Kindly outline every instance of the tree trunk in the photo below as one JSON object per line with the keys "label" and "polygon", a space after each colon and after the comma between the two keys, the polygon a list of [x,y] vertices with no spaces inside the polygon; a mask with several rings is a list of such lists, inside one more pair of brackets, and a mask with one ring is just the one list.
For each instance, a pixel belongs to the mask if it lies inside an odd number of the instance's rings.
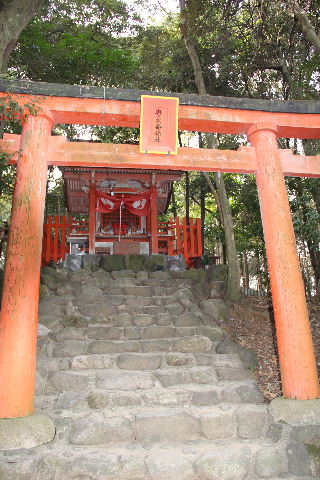
{"label": "tree trunk", "polygon": [[[219,173],[215,173],[215,178],[217,189],[216,191],[208,174],[204,173],[207,183],[217,202],[222,225],[223,225],[225,233],[226,252],[228,267],[228,278],[227,293],[226,297],[229,302],[234,303],[240,301],[240,271],[234,235],[233,221],[225,187],[223,176]],[[180,5],[181,19],[180,28],[183,39],[193,67],[196,87],[200,95],[207,95],[203,74],[198,55],[195,49],[193,41],[189,34],[188,27],[188,21],[185,0],[179,0]],[[206,134],[207,143],[209,148],[214,148],[215,139],[212,134]]]}
{"label": "tree trunk", "polygon": [[313,244],[311,241],[308,240],[306,241],[310,257],[310,260],[312,268],[314,273],[316,290],[317,290],[317,296],[319,295],[318,288],[318,287],[320,283],[320,254],[318,246]]}
{"label": "tree trunk", "polygon": [[228,278],[226,299],[233,303],[240,302],[240,270],[234,234],[233,221],[229,202],[227,196],[223,175],[219,172],[215,174],[218,194],[220,200],[221,210],[223,213],[223,225],[225,233],[226,254],[228,267]]}
{"label": "tree trunk", "polygon": [[[308,252],[306,250],[306,242],[303,242],[302,250],[303,256],[303,261],[301,267],[304,282],[305,282],[306,293],[309,298],[313,297],[312,296],[312,289],[313,283],[310,277],[310,272],[308,266],[305,261],[306,260],[308,256]],[[317,286],[316,284],[315,287]]]}
{"label": "tree trunk", "polygon": [[46,0],[8,0],[6,1],[0,2],[0,72],[3,72],[6,68],[9,57],[17,42],[20,35],[38,11],[44,4]]}
{"label": "tree trunk", "polygon": [[174,183],[172,186],[171,197],[172,213],[174,218],[178,217],[177,216],[177,206],[175,192],[174,187]]}
{"label": "tree trunk", "polygon": [[300,6],[297,0],[293,0],[292,2],[293,6],[293,11],[295,16],[299,21],[302,27],[305,32],[308,39],[318,53],[320,53],[320,39],[316,33],[315,29],[309,19],[307,14]]}
{"label": "tree trunk", "polygon": [[[309,237],[310,238],[303,238],[306,242],[310,257],[311,264],[314,274],[315,281],[315,285],[318,286],[320,281],[320,256],[319,245],[313,239]],[[308,220],[308,212],[305,205],[303,197],[304,193],[304,186],[302,182],[297,180],[295,185],[295,189],[296,195],[300,200],[302,208],[302,219],[304,224],[307,224]]]}
{"label": "tree trunk", "polygon": [[257,270],[258,289],[258,290],[262,290],[263,288],[263,281],[262,277],[261,266],[259,252],[256,252]]}
{"label": "tree trunk", "polygon": [[311,189],[310,189],[313,200],[318,214],[320,215],[320,184],[319,179],[309,179],[309,180],[311,184]]}
{"label": "tree trunk", "polygon": [[249,288],[249,277],[248,260],[247,253],[244,249],[243,256],[243,264],[244,282],[244,287]]}

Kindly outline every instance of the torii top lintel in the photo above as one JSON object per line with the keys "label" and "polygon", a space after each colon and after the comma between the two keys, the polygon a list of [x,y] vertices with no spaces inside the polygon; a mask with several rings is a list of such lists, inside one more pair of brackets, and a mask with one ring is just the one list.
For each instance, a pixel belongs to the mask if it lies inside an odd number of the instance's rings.
{"label": "torii top lintel", "polygon": [[165,92],[150,92],[89,86],[76,86],[15,80],[0,80],[0,96],[11,94],[20,98],[24,102],[31,97],[44,97],[40,105],[51,112],[56,123],[117,126],[128,127],[139,127],[140,113],[140,99],[142,94],[146,94],[179,97],[180,104],[179,113],[179,129],[184,130],[222,133],[229,134],[246,134],[249,128],[255,123],[260,122],[273,124],[277,129],[279,137],[310,138],[320,138],[320,101],[293,101],[267,100],[212,96],[202,96],[190,94],[178,94]]}

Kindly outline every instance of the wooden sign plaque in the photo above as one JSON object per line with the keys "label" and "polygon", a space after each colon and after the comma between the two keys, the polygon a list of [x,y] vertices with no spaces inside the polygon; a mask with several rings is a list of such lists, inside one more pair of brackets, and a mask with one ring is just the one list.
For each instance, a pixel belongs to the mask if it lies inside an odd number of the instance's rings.
{"label": "wooden sign plaque", "polygon": [[171,154],[176,155],[178,148],[178,115],[179,99],[174,97],[170,97],[142,95],[141,100],[140,131],[140,153]]}

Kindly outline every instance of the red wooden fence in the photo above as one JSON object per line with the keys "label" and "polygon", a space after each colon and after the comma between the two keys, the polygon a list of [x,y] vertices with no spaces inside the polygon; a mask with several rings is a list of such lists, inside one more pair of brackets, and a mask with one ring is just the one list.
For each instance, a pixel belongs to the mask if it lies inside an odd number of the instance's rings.
{"label": "red wooden fence", "polygon": [[[192,259],[202,256],[202,237],[201,220],[199,219],[190,218],[188,225],[186,217],[181,220],[178,216],[176,219],[172,219],[168,222],[159,222],[158,225],[159,252],[171,255],[183,254],[187,263],[188,264],[192,264]],[[165,245],[161,248],[162,243]]]}
{"label": "red wooden fence", "polygon": [[[193,259],[197,258],[202,256],[202,239],[201,220],[190,218],[188,225],[186,218],[181,219],[178,217],[167,222],[158,222],[158,236],[159,252],[170,256],[183,254],[188,265],[192,265]],[[89,234],[89,227],[88,222],[75,220],[70,216],[49,216],[47,222],[44,226],[42,257],[42,264],[46,265],[52,261],[57,262],[65,259],[66,254],[70,249],[70,245],[68,241],[68,237],[76,238],[79,236]]]}
{"label": "red wooden fence", "polygon": [[42,256],[42,264],[46,265],[52,261],[57,262],[65,259],[66,253],[69,253],[69,244],[67,241],[67,236],[72,236],[76,237],[82,235],[88,235],[89,231],[88,222],[82,221],[75,221],[72,216],[65,216],[48,216],[47,222],[44,226]]}

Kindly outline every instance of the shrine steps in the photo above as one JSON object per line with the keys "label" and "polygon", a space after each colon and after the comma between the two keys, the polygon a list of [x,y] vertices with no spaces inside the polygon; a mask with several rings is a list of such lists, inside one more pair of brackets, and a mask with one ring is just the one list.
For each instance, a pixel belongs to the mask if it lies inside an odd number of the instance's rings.
{"label": "shrine steps", "polygon": [[[241,360],[236,350],[231,353],[222,351],[226,334],[215,321],[225,318],[227,310],[221,298],[221,281],[205,283],[204,272],[185,274],[168,272],[80,270],[74,272],[45,268],[42,275],[42,298],[40,303],[36,409],[54,419],[57,433],[50,443],[30,449],[5,452],[0,468],[0,480],[248,480],[288,478],[304,480],[301,470],[293,464],[283,438],[284,427],[275,421],[257,385],[253,372]],[[308,457],[300,457],[306,478],[315,478],[315,467]],[[216,300],[212,292],[218,292]]]}

